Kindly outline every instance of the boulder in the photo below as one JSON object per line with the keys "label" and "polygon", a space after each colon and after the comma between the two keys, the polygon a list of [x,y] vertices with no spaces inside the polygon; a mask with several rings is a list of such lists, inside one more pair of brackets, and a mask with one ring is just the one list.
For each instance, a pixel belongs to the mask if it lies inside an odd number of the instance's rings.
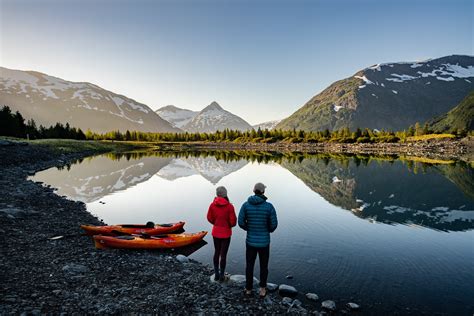
{"label": "boulder", "polygon": [[180,254],[176,256],[176,258],[179,262],[183,263],[187,263],[189,262],[189,258],[183,255]]}
{"label": "boulder", "polygon": [[273,283],[267,283],[267,288],[269,292],[273,292],[277,290],[278,289],[278,285]]}
{"label": "boulder", "polygon": [[280,296],[293,297],[297,295],[298,293],[298,292],[295,287],[289,285],[281,284],[278,288],[278,292]]}
{"label": "boulder", "polygon": [[332,311],[336,310],[336,305],[334,301],[330,300],[326,300],[324,301],[323,301],[321,305],[324,309]]}
{"label": "boulder", "polygon": [[356,310],[360,309],[360,305],[357,304],[352,302],[350,302],[346,304],[347,307],[352,310]]}
{"label": "boulder", "polygon": [[[246,279],[245,275],[241,275],[235,274],[237,275],[231,275],[229,278],[230,281],[237,284],[242,285],[243,285],[246,283]],[[253,280],[253,285],[256,286],[259,284],[259,280],[258,279],[254,277]]]}
{"label": "boulder", "polygon": [[318,295],[314,293],[308,293],[305,295],[308,300],[314,301],[318,301],[319,299]]}

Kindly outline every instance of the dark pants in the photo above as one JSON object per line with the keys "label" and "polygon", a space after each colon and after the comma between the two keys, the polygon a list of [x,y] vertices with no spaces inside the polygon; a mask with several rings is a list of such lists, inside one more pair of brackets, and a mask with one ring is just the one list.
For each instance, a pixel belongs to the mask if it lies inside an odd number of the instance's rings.
{"label": "dark pants", "polygon": [[[216,276],[223,275],[225,271],[226,263],[226,258],[230,243],[231,238],[219,238],[213,237],[215,251],[213,259],[214,267]],[[219,271],[219,265],[220,267],[220,274]]]}
{"label": "dark pants", "polygon": [[253,287],[253,275],[254,267],[257,255],[257,253],[259,257],[260,269],[260,287],[266,287],[267,283],[268,272],[269,252],[270,246],[262,247],[253,247],[247,244],[246,247],[246,289],[250,291]]}

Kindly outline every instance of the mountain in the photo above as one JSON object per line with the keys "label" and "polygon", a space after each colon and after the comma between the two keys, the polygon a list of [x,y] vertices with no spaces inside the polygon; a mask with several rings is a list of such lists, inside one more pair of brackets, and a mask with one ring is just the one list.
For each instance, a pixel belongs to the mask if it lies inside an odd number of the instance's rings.
{"label": "mountain", "polygon": [[429,122],[432,130],[439,132],[444,132],[456,129],[474,130],[474,91],[473,91],[462,100],[460,104],[459,104],[447,113],[438,117],[434,119]]}
{"label": "mountain", "polygon": [[332,130],[348,127],[354,129],[358,127],[363,128],[400,130],[408,127],[418,122],[422,123],[447,112],[459,103],[470,91],[474,90],[474,57],[468,56],[453,55],[445,57],[419,62],[378,64],[359,71],[351,77],[335,82],[323,91],[309,100],[304,106],[278,124],[276,128],[286,129],[319,130],[327,129]]}
{"label": "mountain", "polygon": [[254,125],[252,126],[256,131],[259,127],[262,130],[269,129],[267,130],[271,130],[275,128],[275,126],[282,120],[272,120],[274,121],[269,121]]}
{"label": "mountain", "polygon": [[169,105],[159,109],[155,111],[160,117],[169,122],[173,126],[178,128],[182,127],[192,120],[199,112],[197,111],[193,111],[176,107],[177,106]]}
{"label": "mountain", "polygon": [[0,66],[0,105],[7,105],[14,111],[18,111],[27,119],[33,118],[38,125],[50,126],[59,122],[64,124],[68,122],[71,126],[80,128],[84,130],[90,129],[96,132],[106,132],[114,130],[136,130],[146,132],[172,132],[180,130],[161,118],[147,106],[124,96],[108,91],[90,83],[82,82],[72,82],[33,71],[12,70]]}
{"label": "mountain", "polygon": [[223,130],[227,128],[235,130],[247,130],[252,129],[252,126],[247,122],[241,118],[223,109],[218,103],[214,101],[197,114],[194,118],[182,127],[183,130],[190,132],[214,132],[218,130]]}

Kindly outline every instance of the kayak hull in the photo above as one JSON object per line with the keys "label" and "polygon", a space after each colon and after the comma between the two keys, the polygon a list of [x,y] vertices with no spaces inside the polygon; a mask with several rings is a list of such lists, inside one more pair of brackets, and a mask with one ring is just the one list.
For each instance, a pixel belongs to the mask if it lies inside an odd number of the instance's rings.
{"label": "kayak hull", "polygon": [[105,226],[81,225],[81,227],[85,232],[88,236],[98,235],[115,236],[119,233],[130,234],[139,234],[158,235],[170,233],[175,232],[183,228],[185,222],[178,222],[165,225],[156,224],[154,227],[147,227],[144,225],[136,225],[124,224]]}
{"label": "kayak hull", "polygon": [[143,238],[139,236],[119,236],[121,237],[99,235],[93,236],[96,248],[99,249],[115,248],[122,249],[166,249],[184,247],[199,242],[205,237],[207,233],[206,231],[195,233],[169,234],[156,237]]}

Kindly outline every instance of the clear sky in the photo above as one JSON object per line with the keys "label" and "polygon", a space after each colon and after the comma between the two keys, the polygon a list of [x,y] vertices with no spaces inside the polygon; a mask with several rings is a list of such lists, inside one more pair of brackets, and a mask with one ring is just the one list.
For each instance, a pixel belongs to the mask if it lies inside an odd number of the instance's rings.
{"label": "clear sky", "polygon": [[350,76],[360,69],[381,62],[414,61],[454,54],[474,55],[473,23],[474,17],[473,0],[399,0],[395,1],[371,0],[284,1],[210,0],[206,1],[78,0],[0,0],[0,65],[8,68],[39,71],[71,81],[88,81],[146,104],[153,109],[170,104],[198,111],[215,99],[226,109],[244,118],[252,124],[286,117],[303,105],[309,98],[321,91],[334,81]]}

